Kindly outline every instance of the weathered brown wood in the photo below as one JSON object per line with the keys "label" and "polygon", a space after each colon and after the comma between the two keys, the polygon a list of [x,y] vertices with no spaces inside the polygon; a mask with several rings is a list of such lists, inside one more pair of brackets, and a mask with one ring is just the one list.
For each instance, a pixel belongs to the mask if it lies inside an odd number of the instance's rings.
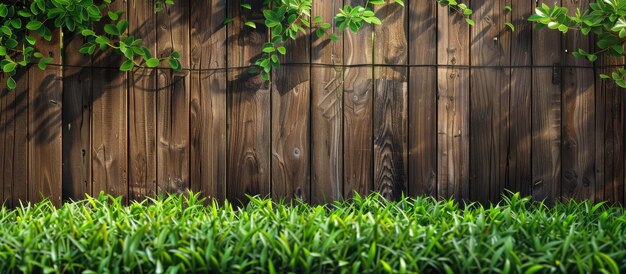
{"label": "weathered brown wood", "polygon": [[62,195],[62,128],[62,119],[61,115],[63,99],[62,94],[62,68],[58,66],[61,62],[60,31],[54,31],[50,43],[40,38],[36,50],[55,59],[44,72],[35,66],[29,68],[29,88],[28,125],[29,131],[28,144],[29,162],[28,166],[29,174],[29,200],[35,202],[47,197],[57,206],[61,205]]}
{"label": "weathered brown wood", "polygon": [[[624,203],[624,182],[625,148],[624,144],[625,128],[624,123],[626,119],[624,104],[626,104],[624,93],[626,90],[617,86],[612,80],[600,79],[597,74],[596,85],[596,107],[595,111],[596,119],[596,184],[595,200],[600,201],[605,200],[613,204]],[[598,66],[597,72],[610,75],[616,69],[615,65],[621,65],[625,63],[623,57],[619,58],[605,56],[601,56],[599,61],[595,64]]]}
{"label": "weathered brown wood", "polygon": [[[320,203],[341,199],[343,195],[343,85],[344,78],[343,61],[343,40],[332,41],[327,37],[318,38],[312,34],[311,48],[313,64],[333,65],[334,67],[312,65],[311,71],[311,202]],[[343,0],[321,0],[313,3],[312,17],[321,16],[327,20],[334,16],[333,11],[343,6]],[[341,34],[337,29],[333,28],[331,33]]]}
{"label": "weathered brown wood", "polygon": [[409,65],[433,65],[433,67],[410,67],[408,78],[408,162],[408,192],[409,196],[426,195],[437,196],[437,71],[435,67],[437,63],[437,1],[410,1],[408,6],[409,18]]}
{"label": "weathered brown wood", "polygon": [[215,1],[191,1],[191,66],[192,70],[190,119],[191,149],[191,189],[205,195],[223,200],[226,196],[226,175],[227,140],[226,136],[227,94],[226,49],[227,28],[223,23],[227,15],[226,9],[228,4],[226,0],[219,0]]}
{"label": "weathered brown wood", "polygon": [[[373,117],[372,109],[373,105],[373,67],[355,66],[345,68],[344,95],[343,99],[344,109],[344,161],[344,197],[351,198],[354,193],[367,194],[373,190]],[[372,64],[373,60],[372,33],[373,29],[366,24],[356,35],[348,31],[344,32],[344,63],[349,66],[356,65]],[[364,5],[366,1],[360,0],[345,0],[345,4],[356,5]]]}
{"label": "weathered brown wood", "polygon": [[190,42],[189,27],[190,1],[175,1],[173,5],[169,5],[157,15],[157,22],[159,31],[157,37],[157,51],[159,57],[167,57],[174,51],[179,52],[181,65],[183,70],[179,72],[167,69],[158,69],[157,124],[157,193],[181,193],[187,191],[190,187],[190,128],[189,119],[190,89],[191,75],[188,69],[190,62],[189,48]]}
{"label": "weathered brown wood", "polygon": [[[561,194],[561,88],[560,82],[561,78],[560,66],[561,60],[561,44],[560,33],[545,29],[533,31],[533,49],[542,49],[533,51],[532,59],[535,66],[549,66],[547,67],[534,67],[532,73],[532,94],[531,98],[532,112],[532,147],[531,151],[532,159],[532,196],[538,201],[544,200],[549,204],[560,198]],[[537,5],[544,3],[552,5],[555,1],[539,1]]]}
{"label": "weathered brown wood", "polygon": [[532,39],[533,25],[526,19],[534,13],[535,3],[531,1],[521,0],[514,0],[511,5],[511,22],[515,28],[511,38],[511,55],[510,84],[510,109],[509,124],[510,128],[509,161],[507,173],[504,184],[506,189],[515,192],[519,192],[524,196],[531,195],[532,180],[531,157],[531,145],[532,127],[531,122],[532,110],[531,105],[532,69],[524,66],[532,66]]}
{"label": "weathered brown wood", "polygon": [[261,3],[255,2],[251,11],[240,7],[240,0],[229,1],[229,12],[234,21],[228,27],[228,55],[229,67],[233,67],[228,72],[228,92],[229,138],[228,175],[227,198],[233,201],[246,201],[245,194],[267,196],[270,192],[270,163],[271,159],[270,152],[270,117],[271,103],[269,86],[258,76],[249,74],[246,69],[238,68],[252,65],[262,47],[263,43],[267,41],[266,29],[258,22],[256,30],[244,26],[244,19],[259,20],[262,16],[259,10]]}
{"label": "weathered brown wood", "polygon": [[[374,174],[374,189],[388,199],[399,199],[407,189],[408,133],[407,114],[408,70],[404,67],[378,67],[374,66],[374,106],[373,110]],[[376,7],[376,15],[381,18],[382,24],[374,28],[374,65],[406,65],[408,61],[408,31],[406,27],[408,23],[407,9],[395,3],[388,3]]]}
{"label": "weathered brown wood", "polygon": [[[272,197],[289,199],[297,197],[305,201],[310,201],[310,97],[310,80],[311,74],[309,65],[284,65],[273,71],[272,88],[272,169]],[[310,62],[310,42],[309,35],[300,32],[295,41],[286,42],[287,54],[280,57],[281,62],[287,64],[291,63],[300,64]]]}
{"label": "weathered brown wood", "polygon": [[[128,131],[128,92],[128,73],[120,72],[118,68],[124,60],[114,51],[97,52],[93,61],[94,67],[92,73],[97,76],[92,78],[92,96],[93,100],[92,121],[92,195],[98,195],[101,191],[116,196],[123,196],[126,201],[128,197]],[[116,1],[110,6],[110,10],[118,10],[127,11],[126,2]],[[125,12],[121,20],[127,19]]]}
{"label": "weathered brown wood", "polygon": [[0,75],[0,169],[0,206],[3,204],[9,207],[19,206],[20,201],[28,201],[28,164],[27,160],[28,154],[28,144],[27,140],[28,128],[28,114],[27,110],[28,98],[28,87],[29,81],[28,70],[20,70],[14,77],[17,87],[13,90],[8,90],[5,85],[9,75]]}
{"label": "weathered brown wood", "polygon": [[[500,67],[496,68],[471,68],[470,115],[470,198],[483,203],[492,202],[497,202],[504,191],[508,161],[509,133],[509,113],[510,77],[508,69]],[[472,2],[476,24],[471,30],[471,64],[479,66],[508,66],[510,62],[510,31],[504,24],[510,20],[508,14],[504,13],[506,2],[502,0],[495,1],[478,1]]]}
{"label": "weathered brown wood", "polygon": [[85,40],[81,35],[65,37],[65,49],[64,62],[67,66],[63,66],[63,99],[62,124],[63,174],[63,199],[69,199],[76,200],[84,198],[86,194],[91,194],[91,109],[92,69],[88,67],[91,63],[91,56],[80,54],[79,50]]}
{"label": "weathered brown wood", "polygon": [[[132,71],[129,75],[129,103],[128,107],[129,115],[129,138],[128,142],[129,160],[129,199],[139,200],[156,195],[157,173],[156,121],[157,117],[156,105],[157,87],[156,69],[139,68]],[[157,28],[156,16],[154,12],[154,1],[129,1],[129,9],[130,13],[129,24],[130,34],[142,40],[142,45],[149,49],[152,53],[156,53]]]}
{"label": "weathered brown wood", "polygon": [[[562,115],[562,196],[567,199],[593,199],[595,195],[595,109],[594,73],[592,64],[584,58],[576,59],[570,53],[580,48],[590,52],[592,47],[589,36],[584,36],[579,32],[568,32],[564,37],[562,42],[566,51],[564,61],[562,89],[563,106]],[[571,10],[578,8],[585,9],[588,5],[588,1],[563,1],[563,5]],[[589,68],[575,68],[570,66],[587,67]]]}
{"label": "weathered brown wood", "polygon": [[461,16],[453,13],[444,7],[438,7],[438,48],[437,52],[438,64],[449,66],[438,68],[438,120],[437,124],[438,132],[438,151],[437,162],[438,196],[446,198],[467,199],[469,195],[469,84],[469,69],[454,66],[469,66],[469,26]]}

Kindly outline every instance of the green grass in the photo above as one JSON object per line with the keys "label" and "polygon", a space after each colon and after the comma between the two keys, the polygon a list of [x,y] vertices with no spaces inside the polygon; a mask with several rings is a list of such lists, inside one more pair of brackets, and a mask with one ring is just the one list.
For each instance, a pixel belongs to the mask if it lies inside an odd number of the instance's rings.
{"label": "green grass", "polygon": [[615,273],[626,271],[626,215],[621,207],[571,202],[550,208],[517,195],[508,196],[500,205],[485,208],[475,204],[462,206],[452,201],[436,201],[430,198],[405,199],[398,202],[388,202],[377,196],[363,197],[326,206],[313,206],[297,203],[291,205],[255,198],[244,208],[210,202],[206,206],[194,195],[176,196],[123,206],[121,200],[103,196],[66,204],[60,210],[45,202],[12,210],[0,210],[0,272],[89,272],[93,273],[120,272],[186,272],[197,271],[251,273],[265,272],[326,273],[382,273],[389,272],[406,273],[423,272],[476,273],[480,271],[510,273],[581,272],[604,272]]}

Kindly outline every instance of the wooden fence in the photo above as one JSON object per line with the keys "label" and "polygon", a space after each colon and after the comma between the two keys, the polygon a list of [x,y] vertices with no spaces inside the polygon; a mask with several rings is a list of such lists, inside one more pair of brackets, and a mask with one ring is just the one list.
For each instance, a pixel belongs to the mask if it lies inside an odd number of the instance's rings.
{"label": "wooden fence", "polygon": [[[405,195],[426,195],[495,202],[506,189],[552,202],[563,197],[621,202],[624,198],[624,92],[596,76],[624,60],[605,60],[596,64],[574,58],[568,53],[578,48],[593,50],[593,41],[574,32],[566,35],[546,30],[536,31],[526,20],[538,3],[527,0],[496,0],[472,1],[476,26],[470,28],[463,19],[436,5],[433,0],[405,0],[407,6],[388,5],[376,10],[384,25],[366,28],[358,34],[348,34],[336,43],[303,34],[288,45],[288,52],[270,84],[246,73],[268,37],[259,11],[260,1],[254,1],[252,11],[239,8],[240,0],[176,0],[176,4],[155,16],[151,0],[117,1],[114,8],[127,10],[130,34],[140,37],[151,50],[162,56],[173,50],[180,51],[183,71],[178,74],[167,69],[138,69],[130,73],[118,72],[119,57],[106,51],[91,58],[77,54],[82,41],[64,36],[65,53],[61,59],[60,34],[50,43],[40,45],[40,51],[51,53],[58,61],[43,72],[35,68],[19,73],[17,90],[2,90],[0,101],[0,198],[15,206],[20,199],[35,201],[47,196],[56,204],[102,191],[132,199],[189,189],[222,199],[245,199],[245,194],[263,194],[278,198],[299,196],[308,201],[319,202],[350,196],[354,190],[364,194],[376,190],[393,199]],[[314,0],[313,14],[330,19],[343,4],[363,4],[363,0]],[[257,29],[245,28],[241,18],[258,21]],[[587,1],[561,1],[571,8]],[[222,25],[227,16],[235,19],[232,24]],[[504,25],[511,21],[515,27],[514,33]]]}

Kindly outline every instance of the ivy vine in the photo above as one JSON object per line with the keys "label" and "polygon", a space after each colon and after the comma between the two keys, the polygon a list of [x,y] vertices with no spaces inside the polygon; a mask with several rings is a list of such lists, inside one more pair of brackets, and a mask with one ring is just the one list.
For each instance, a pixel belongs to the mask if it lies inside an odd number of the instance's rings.
{"label": "ivy vine", "polygon": [[[54,59],[37,50],[37,43],[42,40],[50,42],[54,30],[82,35],[86,40],[79,51],[83,54],[92,55],[96,52],[111,49],[125,58],[119,69],[125,72],[137,67],[157,67],[164,63],[171,69],[180,70],[179,53],[175,51],[165,57],[158,57],[142,44],[142,40],[127,33],[128,21],[122,19],[122,11],[110,10],[112,0],[27,0],[5,0],[0,6],[0,67],[4,73],[8,74],[7,85],[8,89],[14,89],[16,84],[13,78],[20,68],[35,64],[42,70]],[[623,56],[626,39],[626,0],[601,0],[590,3],[589,9],[584,11],[576,10],[575,15],[569,15],[567,8],[542,4],[528,20],[535,23],[540,28],[545,27],[563,32],[578,31],[585,35],[592,33],[597,37],[598,52],[588,52],[580,48],[572,53],[576,57],[596,61],[599,53],[614,56]],[[310,29],[317,37],[325,37],[333,41],[339,39],[338,34],[328,32],[333,26],[319,16],[311,17],[313,0],[263,0],[264,7],[263,12],[265,26],[270,30],[270,40],[262,46],[261,55],[255,62],[250,71],[258,74],[265,80],[270,80],[271,70],[280,67],[279,55],[286,55],[285,43],[290,40],[295,40],[299,33],[307,34]],[[356,33],[366,25],[379,25],[383,22],[375,14],[375,6],[390,3],[405,6],[404,0],[369,0],[363,5],[347,5],[340,9],[334,17],[335,28],[342,32],[348,31]],[[473,12],[467,5],[456,0],[434,0],[463,17],[469,25],[475,25],[471,17]],[[620,87],[626,87],[626,69],[620,68],[610,75],[601,75],[601,77],[613,79]],[[155,0],[154,12],[160,12],[168,5],[174,4],[174,0]],[[245,9],[252,9],[252,4],[244,2],[240,6]],[[257,27],[253,21],[245,21],[245,25],[251,28]],[[506,26],[514,32],[514,25],[507,21]],[[228,17],[223,24],[229,24],[234,20]],[[507,5],[505,9],[511,12],[511,7]]]}

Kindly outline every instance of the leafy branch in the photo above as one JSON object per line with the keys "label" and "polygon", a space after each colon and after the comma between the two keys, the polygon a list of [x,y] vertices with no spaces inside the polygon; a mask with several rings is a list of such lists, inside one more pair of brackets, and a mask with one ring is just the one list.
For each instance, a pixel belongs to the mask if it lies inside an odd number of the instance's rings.
{"label": "leafy branch", "polygon": [[[55,59],[37,50],[37,44],[41,41],[51,41],[54,30],[63,32],[80,34],[85,37],[86,43],[80,48],[80,53],[92,55],[96,52],[111,49],[125,57],[126,61],[121,65],[120,70],[127,71],[135,67],[157,67],[162,62],[167,62],[172,69],[180,70],[179,53],[173,52],[170,56],[163,58],[155,58],[146,47],[142,45],[141,40],[127,34],[128,21],[121,19],[122,11],[112,11],[104,12],[110,8],[112,0],[102,0],[100,4],[96,4],[93,0],[11,0],[0,4],[0,67],[3,73],[8,74],[7,87],[13,89],[17,86],[13,77],[21,67],[26,67],[34,63],[42,70]],[[173,4],[173,0],[156,0],[155,11],[163,9],[164,5]],[[96,28],[102,25],[102,30]]]}

